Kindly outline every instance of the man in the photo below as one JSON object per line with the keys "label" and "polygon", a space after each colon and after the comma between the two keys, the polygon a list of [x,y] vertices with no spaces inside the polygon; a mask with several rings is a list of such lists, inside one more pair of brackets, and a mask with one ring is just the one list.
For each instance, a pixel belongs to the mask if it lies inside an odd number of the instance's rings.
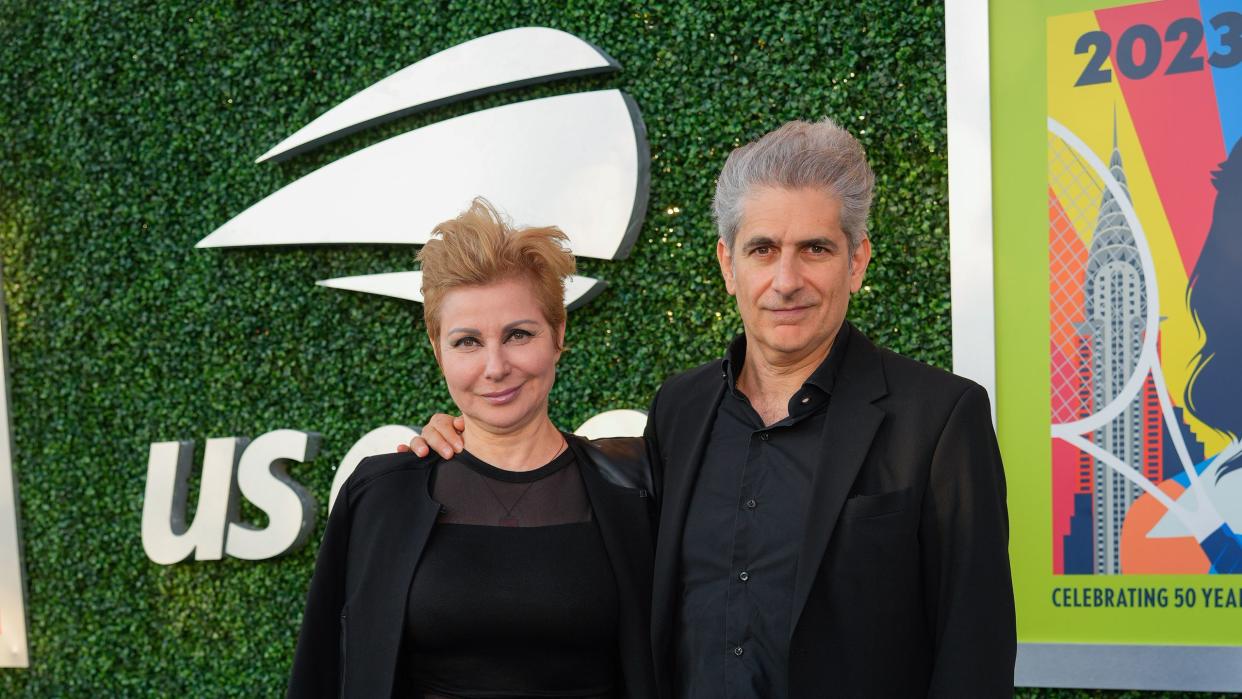
{"label": "man", "polygon": [[[661,511],[654,572],[652,638],[657,671],[668,695],[682,699],[786,697],[1011,697],[1016,628],[1008,556],[1004,477],[985,390],[965,379],[879,349],[845,320],[850,295],[860,289],[872,251],[865,227],[875,181],[859,142],[828,120],[815,124],[794,121],[731,153],[719,178],[713,207],[718,228],[717,258],[727,291],[736,298],[744,329],[723,357],[665,381],[652,403],[645,435],[658,459]],[[438,450],[458,441],[442,420],[425,433]]]}

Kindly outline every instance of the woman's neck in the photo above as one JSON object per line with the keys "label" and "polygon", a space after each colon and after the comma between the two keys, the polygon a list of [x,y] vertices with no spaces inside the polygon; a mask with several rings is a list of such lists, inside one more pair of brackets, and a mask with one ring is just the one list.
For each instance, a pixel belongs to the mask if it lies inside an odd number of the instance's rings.
{"label": "woman's neck", "polygon": [[479,459],[500,469],[511,471],[530,471],[546,464],[564,449],[564,438],[545,414],[541,419],[533,420],[528,424],[509,431],[501,432],[490,430],[485,426],[465,417],[466,427],[463,437],[465,449]]}

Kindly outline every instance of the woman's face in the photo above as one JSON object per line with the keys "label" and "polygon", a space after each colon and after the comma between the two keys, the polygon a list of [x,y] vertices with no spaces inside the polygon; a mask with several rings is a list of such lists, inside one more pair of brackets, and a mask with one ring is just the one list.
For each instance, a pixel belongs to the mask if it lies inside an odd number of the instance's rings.
{"label": "woman's face", "polygon": [[529,282],[519,277],[482,286],[464,287],[447,292],[440,306],[440,330],[436,353],[452,399],[465,418],[492,433],[510,433],[546,416],[548,395],[555,378],[555,369],[564,335],[564,326],[552,327],[545,318]]}

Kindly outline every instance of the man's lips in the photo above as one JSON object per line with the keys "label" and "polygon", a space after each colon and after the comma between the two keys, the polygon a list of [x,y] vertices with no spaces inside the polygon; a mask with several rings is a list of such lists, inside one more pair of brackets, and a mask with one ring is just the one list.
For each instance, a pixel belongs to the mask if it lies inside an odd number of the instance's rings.
{"label": "man's lips", "polygon": [[788,307],[772,308],[764,309],[778,318],[788,318],[797,316],[805,312],[811,308],[810,306],[792,306]]}
{"label": "man's lips", "polygon": [[512,388],[501,391],[486,393],[480,395],[490,403],[496,405],[501,405],[512,401],[517,395],[520,390],[521,386],[519,385]]}

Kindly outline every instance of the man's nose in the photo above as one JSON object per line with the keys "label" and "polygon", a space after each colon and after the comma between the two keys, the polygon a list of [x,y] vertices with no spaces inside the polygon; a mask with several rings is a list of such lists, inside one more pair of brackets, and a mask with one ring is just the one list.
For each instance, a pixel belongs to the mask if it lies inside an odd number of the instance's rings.
{"label": "man's nose", "polygon": [[774,291],[784,296],[790,295],[796,292],[801,288],[802,280],[800,262],[796,254],[782,253],[777,262],[771,286]]}

